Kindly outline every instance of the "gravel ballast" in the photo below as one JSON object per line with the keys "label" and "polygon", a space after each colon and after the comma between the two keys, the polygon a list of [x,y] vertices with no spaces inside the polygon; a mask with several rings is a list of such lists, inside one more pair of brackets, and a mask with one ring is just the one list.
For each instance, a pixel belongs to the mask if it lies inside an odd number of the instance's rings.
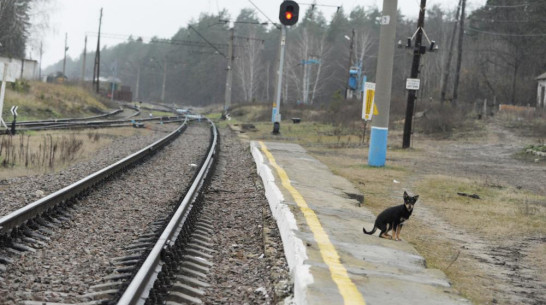
{"label": "gravel ballast", "polygon": [[[90,286],[98,284],[102,278],[113,273],[115,267],[112,261],[114,257],[128,255],[123,248],[131,243],[147,230],[151,222],[165,217],[177,202],[187,185],[194,171],[208,148],[210,131],[208,124],[193,124],[179,138],[142,164],[131,169],[112,181],[107,182],[76,203],[70,220],[53,229],[51,240],[41,249],[25,252],[21,257],[13,257],[13,263],[6,265],[7,270],[0,273],[0,304],[18,304],[24,300],[29,300],[68,303],[75,303],[86,301],[80,297],[89,292]],[[57,190],[41,180],[41,187]],[[116,148],[124,146],[118,141]],[[110,153],[120,154],[119,150]]]}
{"label": "gravel ballast", "polygon": [[90,158],[86,160],[75,164],[58,172],[49,173],[41,175],[18,177],[8,179],[0,180],[0,217],[4,216],[35,201],[67,186],[105,167],[118,161],[127,156],[164,137],[178,126],[177,124],[172,124],[158,125],[151,125],[154,132],[147,135],[137,134],[127,137],[116,137],[112,143],[97,152]]}
{"label": "gravel ballast", "polygon": [[292,294],[292,285],[282,243],[275,220],[273,218],[259,177],[247,143],[241,143],[235,134],[229,130],[221,130],[221,151],[216,173],[205,196],[206,203],[204,209],[211,217],[214,228],[213,243],[215,252],[212,260],[214,264],[210,271],[209,282],[212,287],[207,289],[202,300],[204,304],[284,304],[285,299],[290,299]]}

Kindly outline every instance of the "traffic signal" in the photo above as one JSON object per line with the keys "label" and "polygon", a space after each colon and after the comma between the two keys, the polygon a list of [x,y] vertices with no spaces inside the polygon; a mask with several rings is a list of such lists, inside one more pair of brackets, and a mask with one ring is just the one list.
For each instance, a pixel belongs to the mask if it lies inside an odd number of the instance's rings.
{"label": "traffic signal", "polygon": [[297,23],[299,15],[299,5],[294,1],[288,0],[283,2],[282,2],[280,6],[279,18],[280,22],[284,25],[293,25]]}

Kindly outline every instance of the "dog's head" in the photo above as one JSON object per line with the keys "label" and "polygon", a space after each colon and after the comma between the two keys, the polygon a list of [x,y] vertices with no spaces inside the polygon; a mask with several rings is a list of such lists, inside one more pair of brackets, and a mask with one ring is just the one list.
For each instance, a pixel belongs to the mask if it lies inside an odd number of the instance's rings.
{"label": "dog's head", "polygon": [[408,195],[406,191],[404,191],[403,197],[404,201],[404,205],[405,205],[408,211],[412,211],[415,204],[419,197],[419,195],[412,196]]}

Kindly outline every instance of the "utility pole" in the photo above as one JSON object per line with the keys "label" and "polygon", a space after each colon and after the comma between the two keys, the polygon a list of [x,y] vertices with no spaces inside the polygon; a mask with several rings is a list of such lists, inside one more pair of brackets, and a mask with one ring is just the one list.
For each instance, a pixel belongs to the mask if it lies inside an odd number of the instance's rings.
{"label": "utility pole", "polygon": [[96,87],[96,93],[99,93],[99,89],[100,69],[100,43],[101,29],[102,17],[103,9],[102,7],[100,11],[99,26],[97,43],[97,47],[95,55],[94,72],[93,79],[93,83]]}
{"label": "utility pole", "polygon": [[165,100],[165,88],[166,84],[167,70],[167,62],[166,57],[165,55],[163,62],[163,76],[162,89],[161,98],[161,102],[164,102]]}
{"label": "utility pole", "polygon": [[41,82],[41,67],[43,51],[43,43],[41,40],[40,47],[40,58],[39,62],[40,60],[39,67],[39,79]]}
{"label": "utility pole", "polygon": [[379,51],[377,67],[375,104],[377,105],[378,113],[372,121],[368,159],[368,165],[372,166],[381,167],[385,166],[386,156],[388,131],[391,93],[395,41],[397,16],[397,0],[383,0],[383,10],[381,19],[381,23],[379,43]]}
{"label": "utility pole", "polygon": [[454,84],[453,93],[453,99],[452,101],[453,105],[457,105],[458,93],[458,89],[462,59],[464,36],[464,28],[465,12],[466,0],[462,0],[462,5],[459,26],[458,49],[458,53],[456,67]]}
{"label": "utility pole", "polygon": [[457,26],[458,21],[460,12],[461,4],[462,0],[459,0],[459,4],[457,10],[455,19],[456,21],[453,27],[452,36],[451,36],[447,60],[444,69],[444,73],[442,82],[441,97],[441,103],[445,102],[447,88],[447,84],[449,79],[450,69],[453,52],[453,47],[455,39]]}
{"label": "utility pole", "polygon": [[66,68],[66,54],[68,49],[67,42],[67,33],[65,33],[65,39],[64,52],[63,69],[63,77],[66,76],[66,72],[65,74]]}
{"label": "utility pole", "polygon": [[87,42],[87,35],[85,36],[84,45],[83,57],[82,64],[81,81],[82,85],[84,84],[85,80],[85,74],[86,60],[86,56],[87,50],[86,52]]}
{"label": "utility pole", "polygon": [[[421,55],[426,52],[426,46],[422,46],[422,40],[426,7],[426,0],[421,0],[419,16],[416,35],[416,40],[413,52],[414,53],[411,71],[411,79],[417,79],[419,75],[419,71],[420,61]],[[416,94],[417,90],[410,89],[408,95],[406,112],[405,119],[403,138],[403,148],[409,148],[410,144],[412,124]]]}
{"label": "utility pole", "polygon": [[135,100],[138,101],[139,99],[139,94],[140,76],[141,65],[142,64],[138,63],[137,72],[137,76],[135,94]]}
{"label": "utility pole", "polygon": [[[353,27],[350,40],[350,48],[349,55],[348,68],[347,72],[349,75],[350,78],[350,72],[352,65],[353,56],[354,44],[355,31]],[[348,99],[353,96],[351,95],[349,93],[350,88],[349,87],[349,81],[347,81],[346,84],[345,98]]]}
{"label": "utility pole", "polygon": [[234,39],[235,37],[234,32],[235,30],[233,25],[230,29],[230,36],[228,52],[228,64],[226,69],[227,71],[226,79],[225,96],[225,101],[224,110],[222,114],[222,119],[227,119],[231,105],[232,91],[232,83],[233,61],[234,57],[233,53]]}

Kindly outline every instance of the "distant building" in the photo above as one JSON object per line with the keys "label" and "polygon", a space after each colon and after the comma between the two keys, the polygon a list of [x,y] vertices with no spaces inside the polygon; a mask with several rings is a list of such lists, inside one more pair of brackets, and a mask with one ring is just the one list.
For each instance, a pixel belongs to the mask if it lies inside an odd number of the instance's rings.
{"label": "distant building", "polygon": [[48,75],[47,74],[46,82],[49,83],[54,83],[61,84],[65,83],[68,79],[68,77],[61,72],[55,72],[57,73],[52,73]]}
{"label": "distant building", "polygon": [[0,63],[2,67],[0,74],[4,75],[3,74],[3,65],[6,64],[8,65],[8,69],[7,73],[6,78],[8,82],[12,82],[16,79],[22,79],[33,80],[37,78],[38,66],[38,62],[34,60],[30,60],[26,59],[22,60],[20,59],[0,56]]}
{"label": "distant building", "polygon": [[546,107],[546,73],[544,73],[539,76],[535,79],[538,81],[537,98],[537,103],[536,108],[539,109],[545,109]]}

